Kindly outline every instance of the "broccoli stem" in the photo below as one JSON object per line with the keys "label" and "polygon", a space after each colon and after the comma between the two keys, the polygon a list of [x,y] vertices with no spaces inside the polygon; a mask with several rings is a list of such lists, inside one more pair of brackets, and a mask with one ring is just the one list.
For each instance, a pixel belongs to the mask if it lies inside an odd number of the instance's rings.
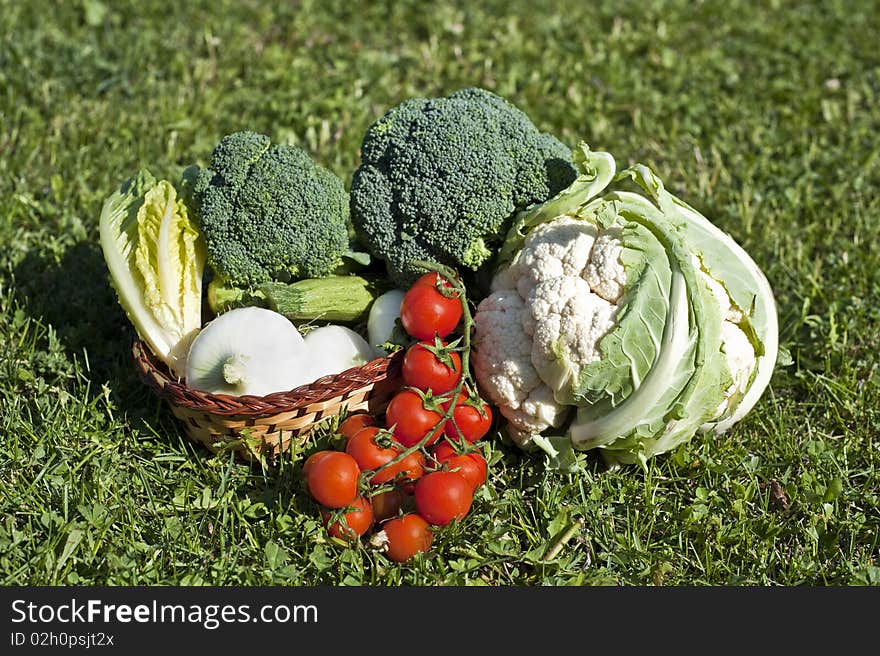
{"label": "broccoli stem", "polygon": [[219,278],[211,281],[208,287],[208,300],[211,310],[216,314],[237,307],[251,305],[267,307],[285,316],[295,324],[315,320],[339,323],[355,323],[366,319],[372,303],[385,287],[381,282],[354,275],[304,279],[289,283],[274,282],[266,283],[256,290],[242,289],[229,284]]}

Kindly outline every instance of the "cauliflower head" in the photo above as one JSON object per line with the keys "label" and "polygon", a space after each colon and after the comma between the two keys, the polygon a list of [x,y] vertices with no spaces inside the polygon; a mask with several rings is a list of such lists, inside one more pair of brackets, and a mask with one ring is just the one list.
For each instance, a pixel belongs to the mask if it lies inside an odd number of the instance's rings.
{"label": "cauliflower head", "polygon": [[778,339],[775,306],[767,279],[744,251],[703,216],[664,190],[661,182],[645,166],[627,170],[618,179],[632,177],[643,193],[606,188],[614,176],[614,160],[606,153],[593,153],[582,143],[579,164],[583,173],[575,183],[552,199],[519,214],[507,238],[488,296],[477,307],[472,359],[478,383],[507,420],[509,436],[521,446],[550,448],[543,436],[565,434],[574,449],[600,448],[609,463],[645,462],[648,457],[665,452],[699,432],[722,433],[748,412],[766,387],[775,362]]}

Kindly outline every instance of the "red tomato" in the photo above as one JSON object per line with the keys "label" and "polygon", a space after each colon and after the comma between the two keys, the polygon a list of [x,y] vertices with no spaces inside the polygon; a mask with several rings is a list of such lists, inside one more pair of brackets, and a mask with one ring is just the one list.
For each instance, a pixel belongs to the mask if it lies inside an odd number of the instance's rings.
{"label": "red tomato", "polygon": [[429,550],[433,540],[433,533],[427,522],[417,514],[411,513],[388,521],[382,526],[387,538],[387,550],[386,555],[395,562],[403,562],[420,552],[425,552]]}
{"label": "red tomato", "polygon": [[444,469],[451,471],[456,471],[464,477],[475,492],[487,479],[487,462],[480,452],[474,451],[458,454],[449,442],[444,440],[433,449],[432,456],[442,465],[446,465]]}
{"label": "red tomato", "polygon": [[302,474],[303,478],[307,483],[309,474],[314,464],[333,452],[332,450],[322,450],[314,453],[309,456],[304,463],[302,469]]}
{"label": "red tomato", "polygon": [[[468,442],[476,442],[487,434],[492,424],[492,412],[490,406],[479,398],[480,409],[467,403],[468,397],[465,393],[461,393],[458,397],[451,420],[445,422],[444,433],[449,437],[456,440],[460,439],[459,431]],[[450,404],[445,404],[446,409]],[[480,408],[483,412],[481,415]]]}
{"label": "red tomato", "polygon": [[[362,496],[358,496],[350,505],[352,509],[345,512],[342,516],[327,527],[330,535],[345,540],[353,541],[365,533],[374,524],[374,512],[370,501]],[[325,525],[329,522],[332,515],[327,509],[321,509],[321,515]]]}
{"label": "red tomato", "polygon": [[457,455],[455,448],[448,440],[445,439],[436,444],[431,452],[432,457],[441,464],[450,457]]}
{"label": "red tomato", "polygon": [[339,426],[337,432],[348,440],[364,427],[375,425],[376,421],[370,414],[362,412],[348,416]]}
{"label": "red tomato", "polygon": [[403,495],[399,490],[393,489],[373,495],[370,499],[375,520],[380,522],[395,517],[398,513],[403,503]]}
{"label": "red tomato", "polygon": [[[405,447],[409,447],[418,443],[436,426],[441,422],[442,416],[439,412],[425,408],[421,396],[413,390],[404,389],[396,394],[387,405],[385,422],[389,428],[393,426],[395,438]],[[426,444],[433,444],[443,432],[442,424],[434,432]]]}
{"label": "red tomato", "polygon": [[438,279],[441,283],[445,288],[450,290],[452,289],[452,285],[447,279],[436,272],[429,272],[420,276],[411,286],[425,285],[436,288]]}
{"label": "red tomato", "polygon": [[306,480],[307,486],[312,497],[320,504],[330,508],[340,508],[350,505],[357,496],[360,470],[354,458],[345,452],[331,451],[324,456],[312,463],[309,468]]}
{"label": "red tomato", "polygon": [[359,431],[348,440],[344,451],[353,457],[362,471],[373,470],[382,466],[400,454],[400,450],[394,446],[384,447],[379,445],[376,441],[377,437],[382,431],[377,426],[367,426]]}
{"label": "red tomato", "polygon": [[405,353],[402,365],[402,375],[404,384],[426,391],[430,389],[433,393],[438,395],[452,390],[457,384],[461,376],[461,359],[457,351],[447,351],[441,358],[449,359],[444,363],[429,349],[435,346],[434,342],[428,341],[421,341],[410,346]]}
{"label": "red tomato", "polygon": [[460,473],[448,471],[436,471],[425,475],[416,483],[414,495],[417,512],[432,525],[443,526],[466,515],[472,504],[473,491],[470,484]]}
{"label": "red tomato", "polygon": [[395,464],[386,467],[374,475],[371,480],[371,484],[379,484],[388,482],[399,478],[400,482],[411,482],[417,480],[424,474],[426,463],[425,458],[421,451],[418,450],[411,453]]}
{"label": "red tomato", "polygon": [[460,321],[462,314],[461,302],[459,298],[445,296],[435,287],[428,284],[415,284],[405,294],[401,304],[400,317],[404,330],[411,336],[421,340],[434,340],[435,334],[442,338],[452,333]]}

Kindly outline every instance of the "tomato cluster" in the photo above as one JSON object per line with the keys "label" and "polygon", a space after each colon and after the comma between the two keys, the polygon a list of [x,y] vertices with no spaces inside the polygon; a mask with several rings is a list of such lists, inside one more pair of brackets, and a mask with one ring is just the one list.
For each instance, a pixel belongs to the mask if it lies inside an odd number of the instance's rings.
{"label": "tomato cluster", "polygon": [[402,365],[403,387],[390,399],[383,419],[364,413],[349,415],[337,429],[345,441],[344,451],[325,450],[314,453],[304,462],[303,473],[308,491],[321,508],[321,514],[330,536],[354,542],[373,528],[378,529],[372,543],[381,545],[389,559],[400,562],[431,548],[434,528],[459,520],[470,511],[475,491],[487,481],[487,462],[477,442],[487,434],[492,424],[492,410],[476,391],[466,367],[464,338],[450,339],[462,320],[464,302],[461,289],[436,272],[420,277],[403,297],[400,316],[404,330],[415,340],[406,350]]}

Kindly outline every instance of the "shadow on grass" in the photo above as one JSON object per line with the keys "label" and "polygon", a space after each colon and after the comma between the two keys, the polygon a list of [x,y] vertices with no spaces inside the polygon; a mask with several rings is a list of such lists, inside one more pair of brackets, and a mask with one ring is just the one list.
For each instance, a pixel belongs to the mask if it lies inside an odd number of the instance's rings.
{"label": "shadow on grass", "polygon": [[[138,376],[130,351],[136,333],[119,305],[109,279],[99,244],[83,241],[69,248],[58,261],[50,255],[37,251],[30,252],[15,269],[15,286],[21,304],[29,315],[43,324],[51,326],[65,350],[83,363],[81,370],[91,383],[91,395],[99,395],[104,384],[110,388],[114,403],[138,424],[156,417],[156,402]],[[163,417],[163,423],[173,420]]]}
{"label": "shadow on grass", "polygon": [[[34,251],[28,254],[14,270],[16,294],[21,305],[32,318],[44,325],[50,325],[67,353],[85,365],[79,368],[91,384],[89,394],[93,398],[103,395],[103,386],[108,386],[113,404],[123,412],[131,428],[144,437],[160,438],[162,447],[206,463],[218,457],[190,441],[179,421],[139,377],[130,349],[137,334],[118,302],[110,282],[103,254],[98,243],[82,241],[67,249],[60,261],[45,252]],[[268,485],[275,486],[275,479],[285,480],[283,471],[272,468],[267,474]],[[255,465],[254,473],[259,474],[259,465]]]}
{"label": "shadow on grass", "polygon": [[28,254],[15,269],[16,287],[29,314],[54,328],[66,348],[81,355],[86,350],[93,380],[115,373],[125,344],[130,344],[134,334],[110,287],[105,263],[99,245],[88,242],[79,242],[66,251],[59,262],[35,250]]}

